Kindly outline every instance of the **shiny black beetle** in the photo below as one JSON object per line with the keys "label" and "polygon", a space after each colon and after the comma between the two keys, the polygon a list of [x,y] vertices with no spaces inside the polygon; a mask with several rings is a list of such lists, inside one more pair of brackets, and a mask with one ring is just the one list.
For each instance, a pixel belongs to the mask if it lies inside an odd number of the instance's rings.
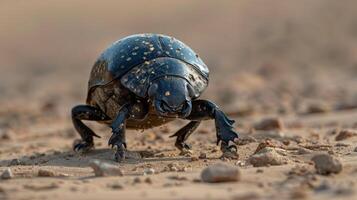
{"label": "shiny black beetle", "polygon": [[161,125],[177,118],[191,120],[188,124],[174,134],[177,138],[175,145],[182,153],[190,153],[190,146],[185,143],[189,136],[199,125],[202,120],[214,119],[217,133],[217,145],[221,140],[221,148],[224,154],[235,157],[237,153],[236,145],[228,142],[238,139],[238,134],[232,129],[234,121],[230,119],[213,103],[207,100],[198,99],[207,86],[209,78],[209,71],[207,67],[193,50],[175,38],[158,34],[138,34],[126,37],[112,44],[109,48],[105,50],[95,63],[90,74],[86,104],[75,106],[72,110],[72,118],[74,126],[81,136],[81,141],[74,145],[74,150],[82,152],[94,148],[93,136],[100,137],[84,124],[81,120],[92,120],[107,124],[112,128],[112,135],[108,144],[116,147],[115,160],[122,161],[125,157],[126,142],[125,137],[125,129],[144,129]]}

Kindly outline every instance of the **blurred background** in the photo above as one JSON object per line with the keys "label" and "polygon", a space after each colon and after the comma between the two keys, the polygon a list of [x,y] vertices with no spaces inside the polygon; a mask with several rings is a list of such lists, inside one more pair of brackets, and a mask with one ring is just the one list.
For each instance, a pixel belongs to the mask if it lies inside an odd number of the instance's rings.
{"label": "blurred background", "polygon": [[271,1],[257,1],[253,0],[239,1],[192,1],[188,0],[174,1],[155,0],[151,1],[99,1],[93,2],[76,0],[46,1],[39,0],[23,1],[0,0],[0,112],[5,113],[11,110],[19,110],[23,112],[27,110],[56,109],[62,115],[68,115],[71,106],[85,101],[89,73],[94,62],[99,54],[114,41],[131,34],[148,32],[166,34],[177,38],[192,47],[202,58],[211,70],[209,87],[203,97],[214,100],[232,115],[244,116],[256,113],[289,114],[299,114],[332,111],[357,107],[357,2],[352,0],[340,1],[329,0]]}

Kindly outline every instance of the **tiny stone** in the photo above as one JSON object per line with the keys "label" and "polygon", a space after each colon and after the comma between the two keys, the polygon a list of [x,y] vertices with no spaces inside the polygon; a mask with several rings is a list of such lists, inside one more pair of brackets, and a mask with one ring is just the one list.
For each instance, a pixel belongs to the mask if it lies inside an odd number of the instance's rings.
{"label": "tiny stone", "polygon": [[202,159],[206,159],[207,157],[206,153],[200,153],[199,157],[197,158]]}
{"label": "tiny stone", "polygon": [[0,129],[0,139],[5,140],[12,140],[13,138],[13,134],[10,130]]}
{"label": "tiny stone", "polygon": [[354,152],[357,152],[357,146],[354,150]]}
{"label": "tiny stone", "polygon": [[236,165],[241,167],[246,165],[245,161],[238,160],[235,164]]}
{"label": "tiny stone", "polygon": [[45,169],[40,169],[38,172],[38,176],[41,177],[54,177],[55,175],[56,174],[52,171]]}
{"label": "tiny stone", "polygon": [[144,181],[145,183],[152,184],[153,183],[150,177],[147,177]]}
{"label": "tiny stone", "polygon": [[116,165],[111,164],[103,162],[99,160],[92,160],[90,163],[90,167],[92,167],[94,171],[96,177],[97,176],[123,176],[123,173],[121,169]]}
{"label": "tiny stone", "polygon": [[1,175],[1,179],[10,179],[14,177],[12,172],[10,168],[7,168]]}
{"label": "tiny stone", "polygon": [[191,157],[190,160],[191,162],[196,161],[200,160],[199,159],[198,157]]}
{"label": "tiny stone", "polygon": [[112,184],[108,184],[107,187],[114,189],[123,189],[124,187],[119,183],[114,183]]}
{"label": "tiny stone", "polygon": [[239,181],[240,177],[240,172],[238,168],[228,165],[220,163],[212,165],[211,165],[205,168],[201,173],[201,177],[202,181],[211,183],[226,182],[234,182]]}
{"label": "tiny stone", "polygon": [[144,170],[144,175],[150,175],[155,174],[155,169],[151,168],[147,168],[145,169]]}
{"label": "tiny stone", "polygon": [[249,162],[255,167],[267,166],[274,165],[282,165],[287,163],[287,158],[283,157],[278,151],[271,147],[265,147],[249,158]]}
{"label": "tiny stone", "polygon": [[336,174],[342,171],[342,166],[341,162],[337,159],[328,154],[317,154],[319,155],[315,155],[311,160],[315,163],[315,168],[317,173],[323,175],[328,175],[332,173],[336,173]]}
{"label": "tiny stone", "polygon": [[339,141],[347,139],[354,136],[357,136],[357,132],[349,129],[344,129],[342,130],[341,130],[337,136],[335,138],[336,141]]}
{"label": "tiny stone", "polygon": [[133,184],[141,183],[141,179],[139,177],[135,177],[133,180]]}

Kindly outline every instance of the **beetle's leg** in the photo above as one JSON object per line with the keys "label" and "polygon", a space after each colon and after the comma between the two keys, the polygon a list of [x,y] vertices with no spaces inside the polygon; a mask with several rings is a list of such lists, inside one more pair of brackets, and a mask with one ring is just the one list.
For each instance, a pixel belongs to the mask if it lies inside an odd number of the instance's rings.
{"label": "beetle's leg", "polygon": [[234,120],[229,119],[215,104],[207,100],[196,100],[192,102],[192,110],[190,115],[185,119],[194,120],[201,120],[214,119],[216,128],[217,140],[217,146],[221,141],[221,149],[223,153],[223,156],[234,158],[238,158],[237,149],[234,144],[229,144],[230,141],[234,142],[238,138],[238,134],[233,130],[233,126]]}
{"label": "beetle's leg", "polygon": [[111,119],[103,113],[100,109],[87,105],[79,105],[72,108],[72,121],[75,128],[80,135],[82,140],[74,145],[73,148],[76,151],[81,152],[85,152],[92,148],[94,145],[93,140],[93,136],[98,137],[100,137],[98,135],[94,133],[91,129],[84,124],[81,120],[103,121]]}
{"label": "beetle's leg", "polygon": [[192,121],[177,131],[174,135],[170,136],[171,137],[177,137],[175,144],[176,147],[181,151],[180,155],[192,154],[191,149],[191,147],[187,144],[185,142],[188,138],[197,128],[201,122],[202,121]]}
{"label": "beetle's leg", "polygon": [[129,104],[125,104],[120,110],[117,116],[113,122],[110,127],[112,128],[112,135],[108,141],[108,145],[111,145],[112,147],[116,147],[115,160],[119,162],[125,159],[126,141],[125,137],[126,121],[130,114],[130,110],[131,106]]}

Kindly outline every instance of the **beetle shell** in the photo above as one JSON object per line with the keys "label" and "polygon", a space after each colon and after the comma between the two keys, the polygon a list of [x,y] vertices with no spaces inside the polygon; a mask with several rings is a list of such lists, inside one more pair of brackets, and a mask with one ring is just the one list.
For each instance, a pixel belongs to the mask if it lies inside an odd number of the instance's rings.
{"label": "beetle shell", "polygon": [[[189,47],[180,41],[172,37],[158,34],[139,34],[129,36],[115,42],[101,54],[95,63],[90,74],[88,85],[87,104],[98,107],[108,115],[113,120],[122,106],[128,102],[133,95],[144,100],[147,96],[147,91],[152,82],[159,77],[168,76],[176,76],[185,79],[193,88],[193,94],[192,99],[198,98],[207,86],[209,77],[209,71],[207,67],[195,52]],[[156,115],[154,110],[151,107],[147,118],[141,122],[128,120],[127,124],[128,128],[132,127],[141,128],[156,126],[164,123],[169,120]]]}

